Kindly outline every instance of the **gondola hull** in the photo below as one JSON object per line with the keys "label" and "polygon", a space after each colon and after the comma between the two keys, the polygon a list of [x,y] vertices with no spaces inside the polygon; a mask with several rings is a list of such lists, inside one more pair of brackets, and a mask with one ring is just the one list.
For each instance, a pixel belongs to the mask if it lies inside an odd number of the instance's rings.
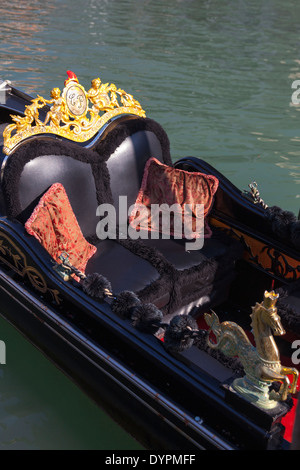
{"label": "gondola hull", "polygon": [[107,412],[132,435],[138,438],[139,442],[147,448],[151,449],[178,450],[186,449],[195,450],[211,448],[228,450],[233,449],[232,445],[216,435],[204,426],[198,416],[189,415],[187,410],[183,409],[174,402],[160,394],[160,390],[152,386],[116,357],[111,356],[107,351],[94,344],[85,336],[63,320],[53,311],[3,272],[0,273],[2,306],[1,315],[9,322],[73,381],[93,400]]}
{"label": "gondola hull", "polygon": [[[3,148],[0,202],[0,271],[1,315],[10,322],[109,414],[148,449],[165,450],[190,450],[289,449],[283,422],[290,413],[290,404],[283,400],[273,409],[265,410],[248,401],[233,390],[235,359],[229,363],[220,360],[195,344],[188,350],[168,350],[163,332],[177,315],[186,316],[192,313],[200,331],[208,331],[202,314],[213,309],[223,318],[237,319],[249,331],[249,308],[262,299],[264,291],[287,286],[298,281],[299,249],[273,231],[262,205],[255,204],[209,164],[196,158],[186,157],[171,165],[167,137],[158,124],[144,117],[140,105],[121,89],[124,106],[100,124],[91,112],[97,126],[96,132],[85,141],[72,142],[65,136],[67,127],[71,138],[76,128],[76,109],[58,132],[40,125],[39,133],[30,120],[31,98],[8,86],[6,103],[2,108],[2,122],[9,126]],[[94,255],[87,264],[87,275],[83,274],[81,282],[97,269],[108,278],[116,291],[99,299],[84,290],[83,283],[71,278],[65,279],[60,265],[25,228],[31,212],[50,185],[59,183],[67,188],[79,224],[84,235],[97,226],[96,209],[102,197],[111,202],[124,193],[135,200],[134,185],[138,188],[142,180],[144,167],[154,151],[164,166],[189,174],[210,175],[211,180],[218,181],[218,187],[208,219],[213,235],[197,253],[186,252],[180,243],[164,240],[137,242],[125,240],[120,234],[118,240],[94,241],[100,254]],[[138,292],[144,303],[162,310],[162,320],[154,335],[135,325],[130,316],[116,314],[111,304],[123,291]],[[19,134],[14,135],[11,142],[7,137],[18,128],[9,118],[11,111],[19,114],[19,126],[27,124],[26,140],[19,140]],[[54,119],[53,109],[44,103],[39,115],[40,120]],[[282,340],[284,355],[292,355],[291,341]],[[106,92],[106,106],[111,113],[107,100],[116,92],[112,86]],[[298,338],[297,327],[287,332]]]}

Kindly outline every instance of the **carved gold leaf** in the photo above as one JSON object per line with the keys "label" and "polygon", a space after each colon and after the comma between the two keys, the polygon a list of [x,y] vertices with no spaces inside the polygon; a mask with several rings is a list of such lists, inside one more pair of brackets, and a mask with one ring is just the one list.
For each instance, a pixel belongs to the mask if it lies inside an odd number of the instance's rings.
{"label": "carved gold leaf", "polygon": [[[103,84],[99,78],[92,79],[90,91],[86,91],[72,72],[67,72],[69,77],[65,82],[63,91],[56,87],[51,90],[50,99],[46,99],[38,95],[33,99],[31,104],[25,107],[24,116],[11,115],[13,123],[8,125],[3,132],[4,143],[3,152],[9,155],[20,142],[29,137],[41,134],[54,134],[76,142],[85,142],[92,138],[110,119],[122,114],[132,114],[141,117],[145,117],[145,113],[140,104],[133,96],[118,88],[113,84]],[[43,122],[38,111],[46,105],[51,106]]]}

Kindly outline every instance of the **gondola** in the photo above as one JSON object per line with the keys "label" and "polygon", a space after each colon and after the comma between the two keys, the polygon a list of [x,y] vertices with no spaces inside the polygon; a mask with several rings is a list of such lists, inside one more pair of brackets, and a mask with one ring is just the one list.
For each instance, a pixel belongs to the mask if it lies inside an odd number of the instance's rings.
{"label": "gondola", "polygon": [[[261,197],[255,182],[246,190],[240,190],[208,162],[189,156],[172,161],[168,136],[159,124],[147,116],[141,105],[129,92],[96,78],[86,90],[74,73],[69,71],[61,89],[53,88],[48,98],[28,96],[7,81],[0,82],[1,106],[0,267],[1,315],[11,323],[147,449],[166,450],[201,450],[291,449],[296,418],[300,328],[300,222],[295,215],[276,206],[268,207]],[[174,212],[168,212],[170,225],[165,227],[149,208],[175,204]],[[176,217],[185,204],[192,208],[187,219]],[[190,223],[192,237],[181,230],[186,220]],[[192,210],[197,206],[203,208],[200,216]]]}

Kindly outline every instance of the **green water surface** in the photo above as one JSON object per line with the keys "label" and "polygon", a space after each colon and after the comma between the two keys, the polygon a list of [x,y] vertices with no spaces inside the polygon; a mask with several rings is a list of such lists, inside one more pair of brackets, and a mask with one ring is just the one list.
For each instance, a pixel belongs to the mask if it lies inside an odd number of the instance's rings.
{"label": "green water surface", "polygon": [[[67,70],[73,70],[87,90],[92,79],[99,76],[103,82],[115,83],[140,101],[148,116],[158,121],[169,135],[173,160],[190,154],[207,160],[243,190],[252,181],[257,181],[262,198],[270,205],[275,204],[298,213],[300,193],[300,121],[299,106],[292,104],[292,83],[300,77],[300,2],[289,0],[127,0],[9,0],[2,0],[0,4],[0,75],[35,97],[37,93],[48,98],[50,90],[56,85],[62,89]],[[0,365],[0,449],[140,449],[140,445],[116,424],[6,322],[0,319],[0,337],[7,345],[7,365]]]}

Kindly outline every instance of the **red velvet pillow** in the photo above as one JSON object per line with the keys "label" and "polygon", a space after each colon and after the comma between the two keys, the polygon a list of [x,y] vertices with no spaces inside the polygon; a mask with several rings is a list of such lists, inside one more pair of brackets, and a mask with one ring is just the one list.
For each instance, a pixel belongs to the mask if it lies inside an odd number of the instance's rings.
{"label": "red velvet pillow", "polygon": [[[151,220],[151,204],[156,204],[160,205],[165,203],[169,205],[178,204],[179,211],[182,216],[182,225],[183,223],[183,206],[186,204],[191,204],[193,209],[192,214],[192,230],[195,231],[195,225],[197,215],[195,210],[196,204],[204,204],[204,219],[210,211],[213,201],[214,195],[218,187],[219,181],[214,175],[208,175],[198,172],[190,172],[174,168],[163,164],[155,158],[150,158],[146,163],[141,187],[137,197],[135,205],[129,217],[129,222],[132,228],[143,230],[164,232],[161,222],[159,222],[159,227],[156,226],[155,221]],[[186,237],[182,226],[179,234],[175,227],[174,223],[171,219],[169,235],[181,237]],[[210,237],[212,233],[205,220],[204,229],[204,237]],[[139,212],[139,206],[141,204],[146,207],[148,211]],[[193,234],[194,238],[197,238],[198,234]]]}
{"label": "red velvet pillow", "polygon": [[69,256],[69,260],[72,265],[84,273],[87,263],[90,258],[96,251],[96,247],[90,244],[85,240],[71,206],[63,185],[55,182],[41,198],[38,204],[35,208],[31,216],[25,224],[26,231],[35,237],[58,263],[62,263],[59,257],[62,252],[67,252]]}

